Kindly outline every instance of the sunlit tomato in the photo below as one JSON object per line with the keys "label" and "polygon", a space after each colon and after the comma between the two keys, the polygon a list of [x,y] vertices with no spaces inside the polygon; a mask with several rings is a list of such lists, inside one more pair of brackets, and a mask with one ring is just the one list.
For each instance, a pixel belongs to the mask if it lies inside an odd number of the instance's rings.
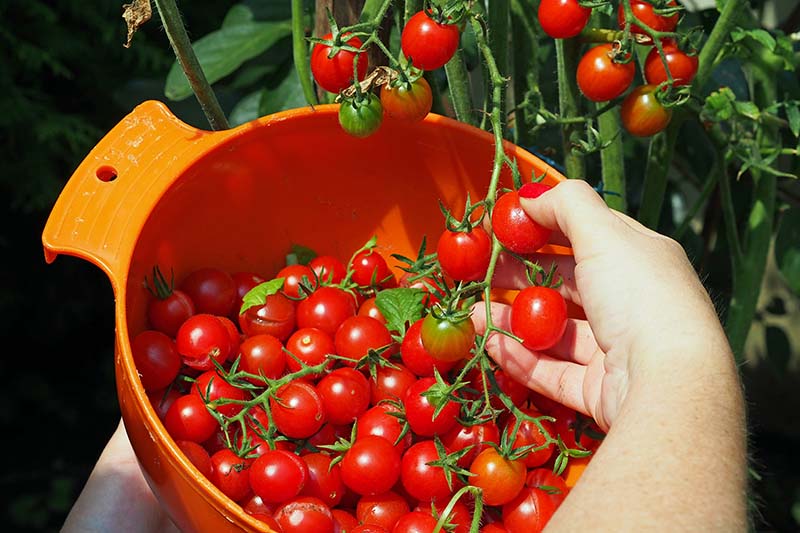
{"label": "sunlit tomato", "polygon": [[152,328],[174,338],[182,323],[197,312],[194,304],[189,296],[184,292],[178,289],[171,289],[168,285],[162,284],[161,281],[156,281],[155,296],[148,302],[147,313],[148,322]]}
{"label": "sunlit tomato", "polygon": [[[521,460],[527,468],[534,468],[545,464],[551,457],[555,448],[555,444],[551,443],[541,449],[537,448],[544,446],[548,443],[547,434],[555,438],[555,430],[552,422],[545,420],[538,421],[547,433],[546,435],[535,422],[523,418],[521,421],[514,438],[513,443],[514,448],[519,448],[531,446],[534,447],[530,451],[521,458]],[[531,409],[521,409],[524,414],[534,417],[539,417],[543,415]],[[512,415],[507,422],[508,428],[513,428],[517,422],[517,417]]]}
{"label": "sunlit tomato", "polygon": [[165,333],[155,330],[145,330],[134,337],[131,343],[132,355],[143,386],[147,392],[166,388],[177,376],[181,367],[181,359],[174,341]]}
{"label": "sunlit tomato", "polygon": [[550,238],[552,231],[533,220],[524,210],[519,201],[520,195],[524,192],[526,199],[537,192],[541,194],[551,188],[543,183],[529,183],[524,186],[524,190],[507,192],[498,198],[493,209],[491,218],[492,226],[492,231],[505,248],[517,254],[530,254],[535,252],[545,244]]}
{"label": "sunlit tomato", "polygon": [[320,255],[311,259],[308,265],[316,275],[322,284],[336,284],[342,281],[346,275],[346,266],[337,257],[329,255]]}
{"label": "sunlit tomato", "polygon": [[370,385],[363,373],[348,367],[342,367],[334,370],[319,381],[316,386],[318,392],[321,398],[329,422],[336,425],[350,424],[367,410],[370,402]]}
{"label": "sunlit tomato", "polygon": [[176,347],[184,363],[192,368],[205,371],[214,367],[212,359],[221,365],[227,360],[231,352],[231,340],[229,331],[219,317],[211,314],[195,314],[182,324],[176,336]]}
{"label": "sunlit tomato", "polygon": [[444,376],[457,362],[433,358],[423,344],[421,335],[424,319],[421,318],[412,324],[407,331],[400,348],[401,357],[404,364],[408,369],[416,375],[421,377],[426,376],[434,376],[434,369]]}
{"label": "sunlit tomato", "polygon": [[370,408],[358,418],[356,428],[357,430],[356,439],[371,435],[382,437],[392,442],[401,453],[410,446],[412,438],[411,432],[406,432],[402,440],[400,437],[403,433],[403,424],[400,419],[391,413],[400,414],[398,408],[389,403],[380,403]]}
{"label": "sunlit tomato", "polygon": [[431,512],[415,511],[411,511],[398,519],[392,533],[431,533],[436,527],[438,520],[432,516]]}
{"label": "sunlit tomato", "polygon": [[[670,16],[666,16],[655,13],[655,8],[652,3],[642,0],[631,0],[630,3],[633,15],[640,21],[653,30],[663,32],[672,32],[677,26],[680,16],[676,13]],[[626,16],[624,10],[624,3],[620,1],[618,9],[618,22],[620,29],[624,29],[626,21]],[[630,31],[635,34],[646,35],[646,31],[639,26],[632,24]],[[673,0],[666,4],[670,7],[676,7],[677,3]],[[649,37],[646,42],[650,42]]]}
{"label": "sunlit tomato", "polygon": [[280,503],[285,502],[297,496],[306,484],[309,477],[308,466],[299,456],[284,450],[269,450],[253,461],[250,468],[250,484],[254,493],[261,497],[265,502]]}
{"label": "sunlit tomato", "polygon": [[197,469],[205,478],[210,478],[212,469],[211,458],[208,451],[200,444],[195,442],[184,440],[177,440],[175,443],[181,450],[186,457]]}
{"label": "sunlit tomato", "polygon": [[246,390],[229,383],[214,370],[209,370],[197,377],[195,383],[192,384],[191,393],[196,394],[202,398],[210,407],[227,416],[234,416],[243,408],[241,403],[226,402],[226,400],[237,402],[242,402],[250,398]]}
{"label": "sunlit tomato", "polygon": [[[242,507],[245,512],[251,515],[256,516],[263,521],[263,516],[267,516],[274,521],[272,517],[274,511],[276,507],[274,503],[265,502],[261,497],[254,493],[250,493],[252,494],[242,503]],[[270,527],[277,528],[277,523],[270,523]]]}
{"label": "sunlit tomato", "polygon": [[[277,379],[283,374],[287,362],[281,341],[272,335],[258,334],[245,338],[240,347],[240,358],[239,369],[250,374],[270,379]],[[253,378],[250,382],[263,384],[263,379]]]}
{"label": "sunlit tomato", "polygon": [[363,524],[377,525],[388,531],[391,531],[398,519],[410,511],[409,505],[405,498],[396,492],[389,491],[375,495],[366,495],[361,497],[358,502],[356,509],[356,515],[359,521]]}
{"label": "sunlit tomato", "polygon": [[555,505],[546,492],[540,489],[529,487],[524,487],[515,498],[503,506],[502,513],[503,523],[509,533],[537,533],[543,530],[555,511]]}
{"label": "sunlit tomato", "polygon": [[423,320],[420,334],[423,345],[428,354],[435,359],[453,362],[470,357],[476,336],[474,324],[469,317],[457,320],[452,320],[446,317],[440,318],[431,313],[426,316]]}
{"label": "sunlit tomato", "polygon": [[340,105],[338,115],[339,123],[343,130],[353,136],[361,138],[371,135],[377,131],[382,123],[383,115],[382,105],[378,96],[373,93],[368,93],[360,98],[348,98],[343,100]]}
{"label": "sunlit tomato", "polygon": [[267,280],[257,273],[244,271],[231,273],[231,277],[234,282],[236,292],[236,296],[234,304],[230,313],[232,317],[237,318],[245,295],[252,289],[258,285],[267,281]]}
{"label": "sunlit tomato", "polygon": [[[414,498],[423,502],[435,501],[439,503],[446,503],[455,491],[462,485],[455,474],[451,473],[449,484],[447,474],[441,466],[430,465],[430,463],[442,459],[433,440],[421,440],[410,447],[403,455],[401,469],[401,480],[404,490]],[[445,452],[449,454],[453,451],[445,448]]]}
{"label": "sunlit tomato", "polygon": [[468,469],[473,460],[485,449],[489,447],[489,443],[499,444],[500,440],[500,433],[496,423],[492,420],[481,423],[467,426],[459,424],[455,426],[441,437],[442,443],[448,448],[452,450],[462,450],[471,446],[470,450],[458,460],[458,464],[463,468]]}
{"label": "sunlit tomato", "polygon": [[455,280],[466,281],[476,281],[481,280],[485,277],[491,255],[491,239],[484,229],[480,227],[476,227],[466,232],[445,230],[440,236],[437,246],[437,254],[438,260],[444,273]]}
{"label": "sunlit tomato", "polygon": [[376,304],[376,297],[372,297],[365,300],[360,306],[358,310],[358,316],[367,316],[379,321],[380,322],[385,325],[388,323],[386,319]]}
{"label": "sunlit tomato", "polygon": [[313,270],[308,265],[302,265],[297,264],[293,265],[289,265],[283,268],[276,274],[275,279],[284,278],[283,292],[287,297],[296,299],[301,297],[301,284],[305,282],[313,289],[316,285],[316,278]]}
{"label": "sunlit tomato", "polygon": [[[296,330],[286,342],[286,349],[291,355],[286,357],[287,366],[290,372],[298,372],[302,367],[301,363],[310,366],[315,366],[324,362],[328,359],[327,355],[335,353],[335,347],[333,339],[329,334],[317,328],[308,327],[304,327]],[[329,359],[328,369],[332,366],[333,361]]]}
{"label": "sunlit tomato", "polygon": [[326,421],[326,415],[322,401],[315,387],[309,383],[301,380],[295,380],[281,387],[270,401],[270,406],[274,423],[277,430],[287,437],[300,439],[309,437],[318,431]]}
{"label": "sunlit tomato", "polygon": [[[403,399],[407,420],[411,428],[417,435],[426,436],[445,434],[457,424],[457,417],[460,411],[460,405],[448,397],[441,398],[424,395],[436,383],[436,379],[432,377],[423,377],[409,387]],[[444,405],[436,414],[437,406]]]}
{"label": "sunlit tomato", "polygon": [[[471,509],[472,503],[470,500],[470,507],[464,502],[464,498],[455,501],[449,511],[446,518],[446,523],[453,527],[447,529],[453,533],[470,533],[470,529],[473,517],[473,513]],[[435,517],[440,517],[450,505],[450,502],[442,502],[438,503],[434,502],[419,502],[414,511],[429,512]],[[489,514],[484,512],[483,516],[484,518]]]}
{"label": "sunlit tomato", "polygon": [[285,342],[294,330],[296,323],[296,313],[295,302],[280,293],[266,295],[265,302],[261,305],[255,305],[239,315],[239,324],[243,333],[247,336],[251,336],[259,334],[267,334],[278,338],[281,342]]}
{"label": "sunlit tomato", "polygon": [[380,253],[373,249],[366,249],[357,253],[353,258],[350,264],[350,268],[352,272],[351,280],[361,286],[368,286],[388,287],[397,284],[385,258]]}
{"label": "sunlit tomato", "polygon": [[202,399],[197,394],[187,394],[176,398],[168,410],[164,419],[164,425],[167,431],[174,440],[186,440],[198,443],[202,443],[210,438],[218,428],[218,424],[215,418],[211,415]]}
{"label": "sunlit tomato", "polygon": [[[359,82],[365,78],[368,67],[368,59],[366,53],[339,49],[333,57],[331,57],[332,47],[322,43],[316,43],[313,47],[310,60],[311,72],[317,84],[325,90],[332,93],[338,93],[352,84],[354,72],[354,64],[357,57],[357,74]],[[345,35],[341,37],[342,43],[354,48],[360,48],[363,43],[358,37]],[[330,41],[333,37],[330,32],[321,38]]]}
{"label": "sunlit tomato", "polygon": [[311,453],[301,456],[308,468],[309,476],[305,485],[300,494],[304,496],[308,496],[317,497],[331,507],[338,505],[344,495],[346,488],[341,478],[341,468],[339,464],[330,465],[333,459],[331,456],[321,453]]}
{"label": "sunlit tomato", "polygon": [[525,465],[522,461],[503,457],[495,448],[489,447],[480,452],[470,466],[470,471],[473,475],[468,478],[470,484],[481,489],[484,503],[488,505],[503,505],[516,497],[524,486],[526,473]]}
{"label": "sunlit tomato", "polygon": [[218,268],[204,267],[190,272],[180,284],[179,289],[186,293],[194,304],[197,313],[204,313],[222,316],[228,316],[232,311],[237,295],[236,285],[230,274]]}
{"label": "sunlit tomato", "polygon": [[551,468],[535,468],[529,470],[526,479],[526,486],[531,487],[538,488],[546,492],[553,502],[556,508],[563,502],[570,490],[565,481],[562,477],[555,474]]}
{"label": "sunlit tomato", "polygon": [[624,63],[614,61],[614,46],[610,44],[600,44],[590,49],[583,55],[578,64],[576,78],[579,89],[587,99],[596,102],[603,102],[611,100],[621,95],[630,87],[635,75],[635,63],[631,61]]}
{"label": "sunlit tomato", "polygon": [[384,111],[390,116],[397,119],[411,121],[420,121],[430,112],[432,105],[432,94],[430,86],[423,76],[411,82],[399,81],[382,86],[380,96]]}
{"label": "sunlit tomato", "polygon": [[349,359],[344,364],[354,364],[371,351],[378,351],[383,349],[382,356],[387,357],[389,353],[384,350],[393,344],[393,340],[386,326],[377,320],[369,317],[355,315],[344,320],[335,333],[334,342],[337,354],[341,357]]}
{"label": "sunlit tomato", "polygon": [[457,50],[460,39],[460,32],[457,25],[439,23],[429,17],[427,13],[423,10],[412,16],[405,25],[401,34],[401,46],[403,54],[408,58],[415,67],[422,70],[434,70],[443,66],[450,60]]}
{"label": "sunlit tomato", "polygon": [[538,286],[530,286],[520,291],[515,298],[511,308],[511,329],[512,333],[523,340],[524,346],[530,350],[545,350],[550,348],[560,340],[566,328],[567,314],[566,303],[563,297],[557,290],[548,287]]}
{"label": "sunlit tomato", "polygon": [[[693,79],[697,71],[698,65],[698,57],[695,55],[689,55],[682,51],[673,40],[663,43],[663,49],[669,70],[674,81],[674,86],[688,85]],[[667,81],[666,69],[657,48],[653,47],[645,60],[644,75],[647,84],[656,85]]]}
{"label": "sunlit tomato", "polygon": [[382,437],[371,435],[367,435],[355,441],[343,456],[341,463],[342,480],[349,489],[360,495],[372,495],[384,493],[392,488],[399,478],[400,474],[400,452],[394,447],[393,443]]}
{"label": "sunlit tomato", "polygon": [[305,299],[299,302],[297,306],[297,328],[315,327],[334,337],[340,325],[348,318],[356,315],[357,308],[354,296],[349,292],[336,287],[322,286]]}
{"label": "sunlit tomato", "polygon": [[401,400],[410,386],[417,381],[417,377],[403,365],[394,362],[391,366],[387,366],[379,368],[375,371],[375,375],[369,380],[370,386],[370,402],[374,405],[384,400]]}
{"label": "sunlit tomato", "polygon": [[591,8],[581,6],[578,0],[541,0],[538,10],[538,19],[543,31],[551,37],[562,39],[571,38],[579,35],[588,22],[592,12]]}
{"label": "sunlit tomato", "polygon": [[334,533],[334,524],[331,509],[318,498],[302,496],[283,504],[275,511],[274,516],[279,525],[281,533]]}
{"label": "sunlit tomato", "polygon": [[657,85],[645,85],[637,87],[626,96],[620,108],[620,115],[623,126],[630,134],[640,137],[649,137],[665,129],[671,120],[672,110],[663,106],[656,96]]}
{"label": "sunlit tomato", "polygon": [[355,528],[359,526],[359,523],[356,517],[351,513],[339,508],[331,509],[334,520],[334,533],[352,533]]}
{"label": "sunlit tomato", "polygon": [[228,449],[223,449],[214,453],[210,458],[212,468],[209,480],[227,496],[234,501],[240,501],[246,498],[251,492],[249,476],[249,469],[251,460],[239,457],[235,453]]}

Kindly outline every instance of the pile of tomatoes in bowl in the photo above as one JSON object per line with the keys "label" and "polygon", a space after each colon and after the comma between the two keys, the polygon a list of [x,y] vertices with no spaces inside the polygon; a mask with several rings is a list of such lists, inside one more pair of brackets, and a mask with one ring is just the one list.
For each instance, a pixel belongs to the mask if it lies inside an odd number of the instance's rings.
{"label": "pile of tomatoes in bowl", "polygon": [[[466,221],[456,224],[450,219],[434,253],[427,253],[424,239],[416,258],[385,255],[375,237],[347,258],[320,255],[300,246],[288,252],[286,266],[276,272],[228,272],[212,266],[198,268],[176,281],[164,266],[155,265],[145,282],[152,295],[147,308],[147,328],[131,338],[132,356],[152,406],[178,448],[202,475],[247,513],[277,532],[407,532],[440,531],[525,532],[541,530],[560,505],[603,438],[593,421],[526,388],[498,367],[486,353],[469,315],[469,306],[481,301],[490,239],[481,225]],[[498,218],[514,207],[513,191],[510,208],[493,211]]]}

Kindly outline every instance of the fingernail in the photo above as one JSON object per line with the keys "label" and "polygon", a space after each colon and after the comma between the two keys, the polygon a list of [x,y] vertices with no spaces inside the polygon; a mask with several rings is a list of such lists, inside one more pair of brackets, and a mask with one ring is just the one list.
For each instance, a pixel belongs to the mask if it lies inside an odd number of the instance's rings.
{"label": "fingernail", "polygon": [[518,191],[519,196],[523,198],[534,198],[538,197],[545,192],[553,188],[543,183],[539,182],[530,182],[524,184]]}

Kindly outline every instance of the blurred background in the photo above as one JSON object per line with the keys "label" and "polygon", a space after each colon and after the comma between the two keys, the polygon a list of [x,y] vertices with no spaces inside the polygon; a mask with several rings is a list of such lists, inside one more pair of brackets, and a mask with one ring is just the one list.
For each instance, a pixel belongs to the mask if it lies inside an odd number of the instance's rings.
{"label": "blurred background", "polygon": [[[55,199],[73,171],[97,141],[138,103],[148,99],[163,100],[182,120],[199,127],[208,127],[193,96],[175,102],[165,97],[165,81],[175,59],[156,16],[135,35],[132,48],[124,48],[126,32],[121,3],[98,0],[67,1],[7,0],[0,2],[0,123],[3,133],[0,145],[1,186],[0,263],[0,324],[5,354],[0,360],[0,420],[5,461],[0,473],[4,531],[57,531],[119,419],[113,375],[114,299],[108,280],[99,269],[82,260],[62,255],[50,266],[44,262],[40,234]],[[760,531],[800,531],[800,303],[771,253],[757,314],[746,345],[746,362],[742,367],[750,410],[756,529]],[[222,105],[235,124],[278,109],[304,105],[292,68],[289,38],[283,38],[240,70],[214,85]],[[217,30],[235,2],[194,0],[184,8],[185,23],[194,40]],[[797,1],[752,3],[768,25],[797,33],[800,16]],[[728,255],[711,251],[701,265],[713,295],[724,295]],[[288,16],[288,1],[244,1],[258,21]],[[551,147],[546,131],[538,148],[546,154]],[[795,184],[784,189],[797,202],[800,192]],[[800,221],[794,231],[794,243],[800,242]],[[685,431],[705,431],[687,423]]]}

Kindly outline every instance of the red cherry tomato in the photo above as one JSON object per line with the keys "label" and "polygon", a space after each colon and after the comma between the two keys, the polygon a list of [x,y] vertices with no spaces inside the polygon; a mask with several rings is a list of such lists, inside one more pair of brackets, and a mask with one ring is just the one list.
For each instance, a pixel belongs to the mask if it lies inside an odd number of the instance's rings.
{"label": "red cherry tomato", "polygon": [[544,490],[530,487],[524,487],[515,498],[503,506],[502,511],[503,524],[509,533],[524,533],[541,532],[555,512],[555,506],[552,500]]}
{"label": "red cherry tomato", "polygon": [[432,436],[446,433],[457,424],[457,417],[460,411],[460,405],[451,399],[444,400],[444,407],[434,416],[437,410],[436,402],[429,396],[423,396],[437,381],[432,377],[425,377],[418,380],[408,388],[403,399],[406,415],[406,419],[412,431],[421,436]]}
{"label": "red cherry tomato", "polygon": [[316,279],[313,271],[309,266],[296,264],[297,265],[289,265],[280,270],[275,278],[284,278],[283,292],[287,297],[296,299],[301,297],[301,288],[304,278],[311,288],[315,288],[316,284]]}
{"label": "red cherry tomato", "polygon": [[[369,317],[355,315],[348,318],[337,329],[334,339],[337,355],[349,359],[344,364],[352,365],[368,354],[370,350],[378,351],[392,345],[393,340],[386,326],[377,320]],[[386,358],[389,354],[384,350],[381,354]]]}
{"label": "red cherry tomato", "polygon": [[[514,448],[519,448],[531,446],[534,448],[521,458],[522,461],[527,468],[534,468],[545,464],[551,457],[555,448],[553,443],[541,449],[536,449],[547,444],[547,436],[539,427],[535,422],[524,418],[520,423],[513,442]],[[540,420],[541,425],[549,435],[555,438],[556,434],[553,424],[547,420]],[[535,417],[541,416],[541,414],[532,409],[525,408],[521,411],[528,415]],[[517,422],[517,417],[512,415],[507,422],[508,427],[513,428]]]}
{"label": "red cherry tomato", "polygon": [[357,518],[362,524],[366,524],[378,526],[387,531],[391,531],[399,519],[410,511],[409,505],[405,498],[396,492],[390,491],[376,495],[365,495],[360,498],[356,507],[356,514]]}
{"label": "red cherry tomato", "polygon": [[566,328],[567,312],[565,300],[557,290],[548,287],[532,286],[521,290],[514,299],[511,310],[511,332],[523,340],[524,346],[530,350],[546,350],[556,344],[561,338]]}
{"label": "red cherry tomato", "polygon": [[491,253],[491,239],[484,229],[480,227],[476,227],[467,232],[445,230],[440,236],[437,246],[437,256],[442,269],[446,275],[456,280],[465,281],[476,281],[484,279],[489,264]]}
{"label": "red cherry tomato", "polygon": [[[401,480],[404,490],[414,498],[422,502],[434,502],[445,505],[452,495],[462,484],[455,475],[451,475],[450,485],[445,470],[440,466],[430,465],[441,458],[433,440],[421,440],[410,447],[403,455],[401,469]],[[445,448],[447,453],[453,451]]]}
{"label": "red cherry tomato", "polygon": [[417,511],[412,511],[401,517],[397,521],[392,533],[429,533],[433,531],[439,521],[429,512]]}
{"label": "red cherry tomato", "polygon": [[207,478],[210,478],[212,474],[212,469],[211,458],[208,451],[200,444],[191,441],[183,440],[179,440],[175,442],[189,461],[196,467],[201,474]]}
{"label": "red cherry tomato", "polygon": [[251,336],[259,334],[267,334],[278,338],[281,342],[285,342],[294,330],[296,325],[296,307],[294,302],[279,292],[266,296],[264,304],[248,308],[244,313],[239,315],[239,324],[243,333],[247,336]]}
{"label": "red cherry tomato", "polygon": [[255,272],[240,271],[231,274],[236,290],[236,296],[234,304],[232,308],[231,315],[236,320],[242,305],[244,296],[252,289],[256,286],[267,281],[267,280]]}
{"label": "red cherry tomato", "polygon": [[227,416],[235,416],[242,408],[242,404],[236,403],[226,403],[225,400],[245,401],[249,398],[249,394],[243,389],[235,386],[229,383],[214,370],[209,370],[197,377],[191,388],[191,393],[196,394],[217,411]]}
{"label": "red cherry tomato", "polygon": [[434,376],[434,369],[444,376],[455,365],[457,361],[449,361],[432,357],[423,344],[421,335],[424,319],[421,318],[412,324],[407,331],[400,348],[401,356],[403,363],[411,372],[420,377],[429,376]]}
{"label": "red cherry tomato", "polygon": [[[695,55],[689,55],[682,51],[674,42],[670,40],[664,43],[663,48],[668,67],[674,81],[675,86],[687,85],[691,83],[697,71],[698,65],[698,57]],[[657,48],[653,47],[645,60],[644,75],[647,84],[656,85],[667,81],[666,69]]]}
{"label": "red cherry tomato", "polygon": [[546,491],[556,507],[560,505],[566,497],[570,490],[565,481],[562,477],[555,474],[551,468],[534,468],[529,470],[526,479],[526,486],[537,488]]}
{"label": "red cherry tomato", "polygon": [[214,367],[212,359],[221,365],[228,359],[232,349],[230,333],[225,325],[218,316],[207,314],[198,314],[191,317],[181,325],[176,336],[176,347],[181,356],[184,363],[192,368],[204,371]]}
{"label": "red cherry tomato", "polygon": [[500,440],[500,432],[496,423],[492,420],[483,423],[467,426],[458,424],[441,437],[442,443],[448,448],[452,450],[461,450],[471,446],[470,450],[458,460],[458,464],[463,468],[468,469],[472,462],[480,452],[489,447],[489,443],[499,444]]}
{"label": "red cherry tomato", "polygon": [[357,306],[355,298],[351,293],[336,287],[322,286],[305,299],[299,302],[297,306],[297,328],[315,327],[334,337],[340,325],[348,318],[356,315]]}
{"label": "red cherry tomato", "polygon": [[411,82],[400,81],[382,86],[380,96],[383,108],[387,115],[400,120],[413,121],[419,121],[425,118],[432,108],[432,92],[429,84],[422,76]]}
{"label": "red cherry tomato", "polygon": [[564,39],[574,37],[581,33],[588,22],[592,12],[590,8],[584,7],[579,4],[578,0],[541,0],[538,10],[538,19],[542,28],[545,33],[554,38]]}
{"label": "red cherry tomato", "polygon": [[202,399],[197,394],[186,394],[175,399],[166,414],[164,421],[164,425],[167,431],[174,440],[186,440],[202,444],[214,434],[218,427],[216,419],[211,415]]}
{"label": "red cherry tomato", "polygon": [[134,337],[131,343],[132,355],[143,386],[146,391],[151,391],[163,389],[169,385],[177,376],[181,367],[181,357],[178,352],[175,342],[165,333],[155,330],[145,330]]}
{"label": "red cherry tomato", "polygon": [[153,329],[164,333],[170,337],[174,338],[182,323],[197,312],[196,308],[190,297],[184,292],[178,289],[172,289],[166,294],[160,294],[149,301],[147,311],[148,322]]}
{"label": "red cherry tomato", "polygon": [[350,424],[367,410],[370,402],[370,386],[368,380],[360,371],[347,367],[342,367],[334,370],[319,381],[316,386],[322,401],[329,423],[339,425]]}
{"label": "red cherry tomato", "polygon": [[[664,16],[655,13],[653,4],[642,0],[631,0],[630,4],[634,16],[653,30],[664,32],[672,32],[676,27],[680,18],[677,13],[670,16]],[[618,22],[620,29],[624,29],[626,18],[624,10],[624,6],[621,1],[618,8]],[[633,24],[630,31],[635,34],[647,35],[646,33],[640,26]],[[676,7],[677,3],[673,0],[667,3],[669,7]]]}
{"label": "red cherry tomato", "polygon": [[428,71],[437,69],[443,66],[450,60],[457,50],[460,39],[460,31],[456,25],[438,23],[429,17],[427,13],[423,10],[412,16],[408,21],[401,34],[401,48],[406,58],[410,58],[413,65],[417,68]]}
{"label": "red cherry tomato", "polygon": [[417,377],[403,365],[394,362],[393,365],[379,368],[375,372],[375,377],[370,379],[370,402],[375,405],[384,400],[401,400],[410,386],[417,380]]}
{"label": "red cherry tomato", "polygon": [[[286,356],[287,367],[290,372],[298,372],[302,367],[301,363],[310,366],[316,366],[326,361],[328,354],[332,354],[336,353],[333,338],[327,333],[317,328],[305,327],[296,330],[287,341],[286,346],[286,350],[295,357]],[[330,368],[333,363],[332,359],[325,368]]]}
{"label": "red cherry tomato", "polygon": [[[516,191],[510,191],[499,197],[494,206],[491,217],[492,231],[505,248],[517,254],[529,254],[533,253],[546,244],[551,235],[552,231],[534,221],[523,209],[519,201],[520,193]],[[547,185],[539,183],[525,184],[525,195],[533,194],[532,187],[542,190],[539,194],[551,188]]]}
{"label": "red cherry tomato", "polygon": [[400,437],[403,433],[403,425],[399,418],[390,413],[400,413],[397,407],[389,403],[380,403],[370,408],[358,418],[356,440],[369,435],[378,436],[388,440],[394,444],[397,449],[401,452],[405,451],[411,443],[412,437],[411,432],[406,432],[404,437],[401,440]]}
{"label": "red cherry tomato", "polygon": [[[239,368],[243,371],[258,376],[271,379],[277,379],[282,375],[287,365],[287,358],[283,350],[283,345],[279,339],[271,335],[258,334],[245,338],[240,347],[240,359]],[[265,383],[262,379],[252,378],[251,382],[258,384]]]}
{"label": "red cherry tomato", "polygon": [[469,317],[455,321],[445,318],[440,318],[431,313],[423,318],[420,335],[424,349],[435,359],[453,362],[470,357],[476,336],[474,325]]}
{"label": "red cherry tomato", "polygon": [[388,323],[386,319],[376,304],[376,297],[372,297],[365,300],[360,306],[358,310],[358,316],[367,316],[379,321],[380,322],[385,325]]}
{"label": "red cherry tomato", "polygon": [[309,475],[306,483],[300,493],[303,496],[309,496],[318,498],[331,508],[339,504],[344,496],[346,488],[341,478],[341,468],[339,464],[330,465],[333,459],[331,456],[321,453],[311,453],[301,456],[307,466]]}
{"label": "red cherry tomato", "polygon": [[521,461],[503,457],[495,448],[489,447],[480,452],[470,466],[470,471],[473,475],[468,478],[470,484],[481,489],[484,503],[488,505],[503,505],[514,499],[524,487],[526,472],[525,464]]}
{"label": "red cherry tomato", "polygon": [[250,484],[254,493],[260,497],[266,502],[283,503],[297,496],[308,481],[309,475],[308,466],[299,456],[284,450],[269,450],[253,461],[250,470]]}
{"label": "red cherry tomato", "polygon": [[396,286],[396,281],[384,257],[379,253],[373,249],[367,249],[361,251],[354,256],[350,265],[352,272],[351,280],[361,286],[370,287],[368,286],[385,287]]}
{"label": "red cherry tomato", "polygon": [[400,472],[400,453],[389,440],[377,436],[369,435],[356,440],[344,455],[341,464],[342,480],[349,489],[360,495],[372,495],[384,493],[392,488],[399,478]]}
{"label": "red cherry tomato", "polygon": [[326,415],[322,401],[315,387],[309,383],[301,380],[295,380],[281,387],[270,401],[270,405],[274,423],[277,430],[287,437],[297,439],[309,437],[318,431],[326,421]]}
{"label": "red cherry tomato", "polygon": [[621,95],[630,87],[635,75],[635,63],[632,61],[625,63],[616,62],[612,59],[614,48],[612,44],[600,44],[588,50],[582,57],[578,64],[576,77],[579,88],[585,97],[594,102],[603,102],[611,100]]}
{"label": "red cherry tomato", "polygon": [[239,457],[235,453],[228,449],[223,449],[214,453],[211,457],[212,472],[208,479],[227,496],[234,501],[238,502],[243,500],[250,495],[251,491],[249,475],[249,469],[251,460]]}
{"label": "red cherry tomato", "polygon": [[329,533],[334,533],[334,522],[331,510],[321,499],[312,497],[301,496],[282,505],[275,511],[274,517],[279,526],[278,530],[282,533],[308,533],[312,532]]}
{"label": "red cherry tomato", "polygon": [[623,125],[630,134],[640,137],[649,137],[665,129],[671,121],[672,110],[663,106],[656,96],[657,86],[653,85],[638,86],[626,96],[620,108],[620,117]]}
{"label": "red cherry tomato", "polygon": [[[312,75],[319,86],[330,93],[337,93],[353,84],[354,64],[357,58],[357,74],[359,82],[365,78],[368,67],[368,59],[366,54],[362,52],[358,53],[341,49],[332,57],[329,57],[333,47],[320,43],[316,43],[312,50],[310,61]],[[354,48],[360,48],[363,43],[358,37],[345,35],[341,37],[343,43]],[[332,34],[328,33],[321,38],[325,40],[332,40]]]}
{"label": "red cherry tomato", "polygon": [[346,275],[346,267],[338,258],[328,255],[323,255],[312,258],[308,265],[323,284],[336,284],[342,281]]}
{"label": "red cherry tomato", "polygon": [[206,267],[208,268],[200,268],[189,273],[180,284],[179,289],[186,293],[195,305],[197,313],[204,313],[222,316],[228,316],[232,311],[237,295],[236,285],[230,274],[218,268]]}

